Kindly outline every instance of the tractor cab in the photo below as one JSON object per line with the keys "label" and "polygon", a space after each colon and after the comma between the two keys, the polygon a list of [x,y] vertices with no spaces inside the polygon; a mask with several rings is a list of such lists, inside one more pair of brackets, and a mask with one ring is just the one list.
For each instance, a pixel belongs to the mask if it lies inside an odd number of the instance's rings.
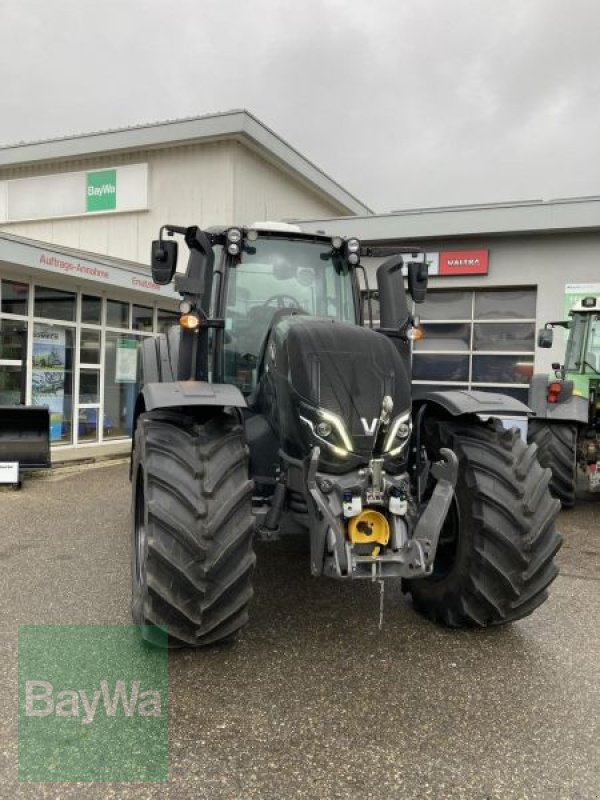
{"label": "tractor cab", "polygon": [[[358,287],[347,243],[327,237],[302,234],[297,227],[280,223],[275,229],[242,231],[240,241],[224,248],[224,282],[217,315],[224,318],[224,329],[221,370],[224,382],[236,385],[245,394],[249,394],[256,386],[262,365],[267,336],[274,323],[286,316],[305,315],[355,324],[359,322]],[[237,239],[237,228],[232,233]],[[232,230],[225,235],[230,238]]]}

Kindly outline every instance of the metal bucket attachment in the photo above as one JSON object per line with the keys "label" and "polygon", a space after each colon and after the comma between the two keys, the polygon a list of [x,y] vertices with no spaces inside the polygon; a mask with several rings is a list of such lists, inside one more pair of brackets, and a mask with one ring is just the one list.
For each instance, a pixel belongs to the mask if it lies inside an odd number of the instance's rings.
{"label": "metal bucket attachment", "polygon": [[0,462],[18,462],[20,467],[25,469],[40,468],[47,468],[51,467],[50,452],[50,422],[49,409],[45,407],[25,406],[15,405],[11,406],[0,406]]}

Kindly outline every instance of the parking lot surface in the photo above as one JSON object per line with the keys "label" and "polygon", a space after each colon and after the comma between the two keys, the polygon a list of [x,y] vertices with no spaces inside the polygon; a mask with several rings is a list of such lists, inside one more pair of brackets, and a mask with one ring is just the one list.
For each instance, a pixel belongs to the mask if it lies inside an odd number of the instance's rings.
{"label": "parking lot surface", "polygon": [[27,481],[22,492],[0,491],[0,540],[2,657],[0,739],[0,797],[39,798],[324,798],[503,798],[600,799],[600,500],[582,499],[576,510],[562,513],[559,522],[566,541],[558,557],[561,570],[548,602],[530,618],[502,629],[448,632],[418,617],[395,585],[387,585],[383,628],[379,630],[379,588],[366,582],[342,583],[309,577],[307,546],[297,537],[260,545],[251,623],[236,644],[202,651],[176,651],[169,655],[170,773],[167,784],[28,784],[17,781],[17,633],[19,624],[127,624],[129,620],[129,487],[126,463],[71,472],[63,469],[47,479]]}

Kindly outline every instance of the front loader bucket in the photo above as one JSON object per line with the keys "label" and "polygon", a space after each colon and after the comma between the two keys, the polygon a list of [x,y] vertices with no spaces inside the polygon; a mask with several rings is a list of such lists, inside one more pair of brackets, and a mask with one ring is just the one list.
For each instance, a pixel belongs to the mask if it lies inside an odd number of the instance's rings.
{"label": "front loader bucket", "polygon": [[50,419],[48,407],[23,406],[14,405],[12,406],[0,406],[0,462],[18,462],[21,468],[47,468],[51,466],[50,455]]}

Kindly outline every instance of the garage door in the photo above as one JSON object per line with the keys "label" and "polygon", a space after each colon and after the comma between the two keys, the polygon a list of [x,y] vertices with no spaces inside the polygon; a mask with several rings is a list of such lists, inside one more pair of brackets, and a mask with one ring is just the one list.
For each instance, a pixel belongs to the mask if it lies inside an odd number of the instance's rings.
{"label": "garage door", "polygon": [[436,388],[442,386],[504,392],[526,402],[528,384],[532,375],[534,359],[536,308],[536,291],[533,287],[514,290],[429,290],[425,303],[418,307],[424,335],[415,345],[413,364],[413,378],[415,383]]}

